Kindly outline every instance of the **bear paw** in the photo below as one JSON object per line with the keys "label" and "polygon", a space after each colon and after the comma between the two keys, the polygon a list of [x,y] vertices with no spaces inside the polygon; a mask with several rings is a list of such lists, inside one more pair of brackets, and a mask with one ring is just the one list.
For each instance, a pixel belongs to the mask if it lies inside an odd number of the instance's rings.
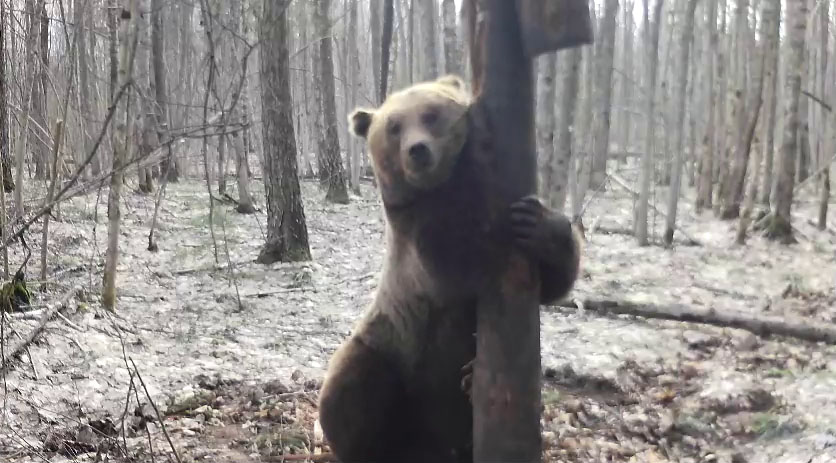
{"label": "bear paw", "polygon": [[552,210],[543,204],[540,199],[532,195],[522,198],[510,206],[510,213],[511,229],[514,243],[533,257],[541,259],[553,255],[564,255],[557,251],[572,243],[573,235],[571,221],[564,215]]}

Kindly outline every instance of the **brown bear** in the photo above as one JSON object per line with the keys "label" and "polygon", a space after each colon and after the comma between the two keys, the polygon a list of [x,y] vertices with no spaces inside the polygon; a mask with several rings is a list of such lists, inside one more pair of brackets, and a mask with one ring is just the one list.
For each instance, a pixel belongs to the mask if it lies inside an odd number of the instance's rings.
{"label": "brown bear", "polygon": [[580,242],[568,218],[545,207],[536,197],[524,197],[510,206],[507,220],[497,216],[488,208],[486,173],[490,168],[473,139],[473,104],[460,77],[447,76],[415,85],[390,95],[377,110],[357,109],[348,117],[353,134],[366,139],[386,214],[387,252],[374,302],[344,344],[333,354],[320,394],[319,421],[333,452],[343,462],[472,462],[472,407],[462,378],[475,355],[476,304],[488,270],[496,266],[497,230],[503,227],[514,243],[539,262],[541,278],[541,302],[548,303],[567,294],[579,273]]}

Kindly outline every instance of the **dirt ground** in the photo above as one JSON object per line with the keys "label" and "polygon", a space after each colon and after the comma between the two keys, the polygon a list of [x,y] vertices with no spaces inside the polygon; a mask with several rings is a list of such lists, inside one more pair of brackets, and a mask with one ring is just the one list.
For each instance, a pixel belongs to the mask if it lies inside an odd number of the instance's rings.
{"label": "dirt ground", "polygon": [[[383,215],[374,190],[368,185],[346,206],[326,204],[315,182],[302,183],[313,262],[264,266],[253,262],[264,240],[265,212],[242,217],[227,203],[215,207],[214,228],[220,266],[215,265],[205,185],[195,180],[169,185],[159,216],[159,253],[146,251],[154,198],[128,190],[123,208],[122,253],[118,271],[118,311],[113,316],[100,308],[99,293],[106,238],[106,190],[64,202],[50,229],[48,292],[35,294],[41,309],[75,286],[79,294],[3,378],[0,462],[175,461],[172,446],[181,461],[256,462],[327,451],[315,426],[317,390],[328,359],[370,301],[384,250]],[[545,462],[836,462],[836,348],[788,339],[764,339],[739,330],[545,307],[542,312],[543,424]],[[800,201],[795,211],[800,244],[787,247],[753,236],[745,247],[732,245],[736,223],[716,221],[709,212],[695,217],[690,199],[680,208],[679,223],[702,246],[637,247],[631,237],[599,231],[629,227],[632,205],[630,195],[614,185],[593,197],[585,214],[588,240],[584,252],[584,275],[575,288],[574,297],[682,304],[835,322],[836,234],[812,227],[816,204]],[[6,345],[15,345],[38,321],[18,318],[8,320]],[[28,238],[35,254],[26,271],[32,290],[37,287],[40,226],[35,225]],[[664,190],[655,189],[656,204],[664,204]],[[21,262],[21,250],[15,245],[11,262]],[[657,238],[664,218],[653,216]],[[263,198],[263,187],[255,181],[255,198]]]}

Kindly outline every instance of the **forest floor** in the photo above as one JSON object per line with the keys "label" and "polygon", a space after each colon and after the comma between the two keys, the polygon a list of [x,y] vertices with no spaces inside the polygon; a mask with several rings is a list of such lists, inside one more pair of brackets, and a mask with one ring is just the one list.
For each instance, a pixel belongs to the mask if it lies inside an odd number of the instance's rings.
{"label": "forest floor", "polygon": [[[106,238],[106,191],[75,198],[61,205],[59,219],[51,222],[48,291],[36,293],[36,306],[56,302],[70,287],[79,286],[79,294],[3,378],[0,429],[0,462],[97,461],[96,452],[109,453],[111,461],[171,461],[173,445],[181,461],[253,462],[282,460],[277,455],[319,452],[322,436],[315,428],[317,390],[329,357],[370,302],[384,251],[383,214],[375,191],[368,185],[347,205],[327,205],[315,182],[302,182],[313,261],[265,266],[253,262],[264,241],[266,211],[244,217],[228,204],[215,206],[214,224],[220,267],[215,265],[205,184],[193,180],[169,185],[159,213],[158,253],[146,251],[154,200],[129,188],[124,201],[117,313],[104,312],[98,300]],[[542,308],[543,422],[546,461],[725,462],[836,462],[836,347],[782,338],[760,338],[740,330],[546,307]],[[836,322],[836,233],[813,228],[814,202],[797,202],[795,225],[803,235],[797,245],[783,246],[753,235],[745,247],[732,245],[736,222],[719,222],[708,212],[695,216],[690,199],[680,209],[679,224],[703,246],[637,247],[631,236],[588,232],[584,253],[584,275],[575,288],[574,297],[688,305]],[[587,229],[628,228],[633,204],[629,195],[616,186],[595,195],[585,213]],[[7,345],[13,345],[29,332],[38,321],[13,318],[6,325]],[[34,255],[26,272],[31,281],[38,273],[40,222],[28,234]],[[150,396],[163,418],[163,428],[146,396]],[[263,187],[254,181],[255,198],[263,198]],[[13,263],[21,260],[20,246],[14,246]],[[664,204],[664,191],[657,190],[656,204]],[[659,231],[664,219],[651,215]]]}

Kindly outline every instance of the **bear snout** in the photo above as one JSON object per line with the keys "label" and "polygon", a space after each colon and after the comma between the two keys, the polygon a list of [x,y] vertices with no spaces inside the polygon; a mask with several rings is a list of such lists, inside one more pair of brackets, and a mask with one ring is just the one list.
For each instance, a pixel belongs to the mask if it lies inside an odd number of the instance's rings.
{"label": "bear snout", "polygon": [[411,166],[417,170],[423,170],[431,166],[432,162],[432,153],[428,145],[422,142],[418,142],[409,147],[408,152],[409,159]]}

